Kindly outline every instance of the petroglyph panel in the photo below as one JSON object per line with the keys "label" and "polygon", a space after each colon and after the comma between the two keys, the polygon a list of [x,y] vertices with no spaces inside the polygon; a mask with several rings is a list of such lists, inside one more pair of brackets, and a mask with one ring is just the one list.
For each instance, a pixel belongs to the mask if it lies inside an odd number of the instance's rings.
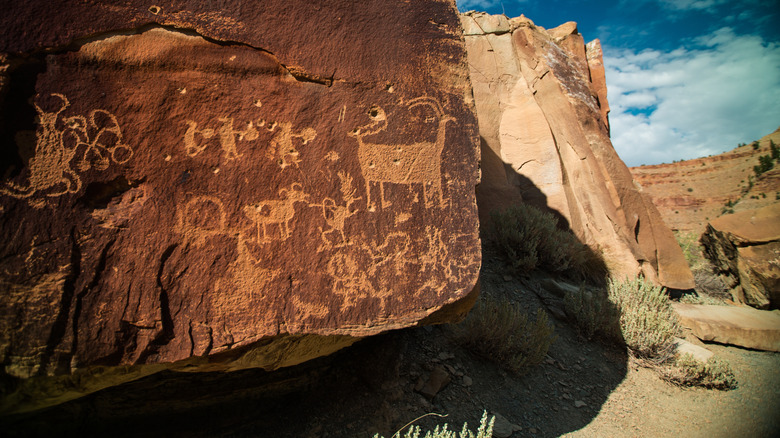
{"label": "petroglyph panel", "polygon": [[35,196],[57,197],[68,193],[78,193],[82,187],[81,174],[91,170],[104,171],[114,164],[124,164],[134,156],[132,147],[124,143],[121,129],[115,116],[107,111],[100,109],[91,110],[88,116],[78,115],[66,115],[71,103],[65,95],[57,93],[50,94],[58,108],[53,111],[42,109],[37,102],[33,104],[36,111],[38,128],[36,134],[34,156],[30,159],[25,172],[27,183],[19,183],[13,180],[6,181],[0,189],[0,194],[21,199]]}
{"label": "petroglyph panel", "polygon": [[[9,75],[11,84],[28,87],[11,97],[21,108],[14,122],[0,120],[4,162],[0,172],[0,230],[6,237],[0,245],[0,282],[53,305],[45,315],[15,299],[0,313],[1,330],[11,330],[14,320],[46,319],[48,328],[19,341],[0,341],[0,351],[22,368],[43,374],[65,373],[87,366],[172,363],[199,355],[239,355],[242,348],[285,334],[366,336],[415,324],[473,291],[481,262],[474,190],[479,170],[474,116],[464,97],[469,91],[457,21],[452,4],[414,1],[389,7],[384,1],[372,6],[395,14],[402,10],[421,32],[408,44],[384,44],[389,32],[355,47],[353,31],[332,53],[347,53],[348,65],[292,60],[291,54],[326,53],[312,47],[312,37],[325,31],[317,25],[293,44],[288,39],[295,26],[261,39],[245,38],[241,32],[265,33],[270,22],[251,16],[204,37],[197,33],[213,28],[215,10],[198,22],[172,2],[160,4],[156,16],[143,4],[138,21],[100,30],[114,15],[104,10],[76,46],[64,41],[51,50],[23,49],[12,53],[45,53],[32,68]],[[370,58],[352,58],[352,52],[383,46],[384,54],[363,53]],[[352,22],[333,15],[330,25],[352,29]],[[284,8],[311,8],[310,2],[289,0]],[[150,20],[161,21],[130,32],[116,32]],[[294,22],[307,27],[311,17],[300,13]],[[282,39],[288,42],[276,51],[268,48]],[[419,40],[429,41],[422,59]],[[433,26],[424,15],[448,26]],[[343,18],[352,14],[349,7],[338,14]]]}

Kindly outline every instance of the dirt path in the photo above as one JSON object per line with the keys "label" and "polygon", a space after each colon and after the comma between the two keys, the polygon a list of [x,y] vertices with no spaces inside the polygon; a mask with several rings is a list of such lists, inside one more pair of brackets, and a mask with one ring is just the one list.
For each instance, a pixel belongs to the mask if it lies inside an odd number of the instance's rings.
{"label": "dirt path", "polygon": [[717,345],[707,346],[719,356],[729,361],[739,382],[738,388],[730,391],[720,391],[697,388],[684,389],[667,384],[659,379],[654,371],[644,368],[631,368],[624,381],[612,392],[596,417],[586,427],[564,436],[571,437],[633,437],[637,436],[704,437],[772,437],[780,434],[780,354],[763,352]]}

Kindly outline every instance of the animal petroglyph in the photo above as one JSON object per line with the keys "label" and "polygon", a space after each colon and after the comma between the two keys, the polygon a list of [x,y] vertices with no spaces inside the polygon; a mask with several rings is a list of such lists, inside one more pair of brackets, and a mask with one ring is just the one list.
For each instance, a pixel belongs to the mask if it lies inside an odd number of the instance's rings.
{"label": "animal petroglyph", "polygon": [[259,134],[252,122],[248,122],[246,130],[237,130],[233,128],[234,118],[223,117],[218,119],[223,124],[216,130],[209,128],[201,129],[197,129],[198,123],[191,120],[186,121],[188,128],[184,135],[184,141],[185,153],[191,157],[195,157],[205,150],[209,144],[208,142],[199,143],[196,138],[196,134],[200,136],[204,139],[208,140],[217,135],[225,159],[229,161],[234,160],[243,156],[237,152],[236,141],[249,141],[256,140]]}
{"label": "animal petroglyph", "polygon": [[[291,228],[290,223],[295,215],[295,204],[299,202],[308,202],[309,198],[308,194],[304,193],[300,184],[294,183],[288,188],[283,188],[279,190],[279,195],[284,199],[278,200],[268,200],[252,205],[248,205],[244,207],[244,213],[255,225],[257,229],[257,242],[263,242],[274,240],[285,240],[291,236]],[[279,229],[279,238],[268,238],[268,225],[276,225]],[[262,228],[262,236],[260,231]]]}
{"label": "animal petroglyph", "polygon": [[275,160],[279,166],[283,169],[291,165],[298,166],[301,161],[299,158],[300,153],[295,147],[293,143],[294,138],[300,139],[303,145],[316,138],[316,131],[311,128],[305,128],[297,133],[292,130],[292,123],[288,122],[282,122],[278,123],[272,123],[267,129],[272,132],[276,130],[277,132],[272,139],[267,154],[268,157]]}
{"label": "animal petroglyph", "polygon": [[[112,163],[123,164],[130,160],[133,154],[132,148],[124,143],[120,127],[115,116],[107,111],[99,109],[91,111],[88,118],[80,115],[62,118],[63,128],[57,127],[61,114],[70,106],[70,102],[63,94],[50,94],[61,101],[61,107],[56,112],[46,112],[34,103],[40,127],[36,133],[35,155],[29,161],[29,174],[27,187],[10,182],[0,189],[0,193],[17,198],[27,198],[38,192],[49,191],[45,196],[54,197],[70,193],[77,193],[81,188],[82,184],[79,173],[94,169],[98,171],[105,171]],[[72,162],[76,157],[81,157],[75,164],[75,170]]]}
{"label": "animal petroglyph", "polygon": [[324,244],[317,251],[333,247],[332,242],[325,237],[337,232],[341,239],[341,243],[334,246],[339,247],[345,245],[347,241],[344,231],[347,219],[359,211],[352,205],[361,197],[355,197],[356,190],[352,185],[353,178],[344,172],[337,173],[341,183],[340,188],[344,202],[342,205],[337,204],[332,198],[326,197],[321,204],[309,204],[321,208],[323,217],[328,227],[325,231],[321,226],[319,228]]}
{"label": "animal petroglyph", "polygon": [[369,116],[373,122],[352,131],[348,135],[356,138],[358,142],[358,157],[362,173],[365,180],[368,206],[369,210],[375,209],[371,200],[370,189],[371,183],[378,183],[380,190],[380,201],[383,208],[390,205],[384,198],[384,185],[389,183],[410,185],[414,183],[423,184],[423,192],[427,206],[433,205],[431,199],[434,193],[438,195],[440,205],[444,205],[441,177],[441,156],[444,148],[447,122],[454,121],[453,117],[444,114],[438,102],[430,97],[420,97],[406,103],[409,109],[424,105],[430,107],[438,120],[436,140],[406,144],[380,144],[367,142],[365,138],[383,132],[387,127],[387,115],[381,107],[372,107],[369,111]]}

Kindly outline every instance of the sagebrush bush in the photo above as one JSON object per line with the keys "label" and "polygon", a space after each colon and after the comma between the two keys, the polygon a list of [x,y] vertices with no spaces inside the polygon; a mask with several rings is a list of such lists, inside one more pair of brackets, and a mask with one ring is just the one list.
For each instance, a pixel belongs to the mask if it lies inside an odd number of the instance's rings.
{"label": "sagebrush bush", "polygon": [[487,230],[488,236],[497,246],[512,268],[521,273],[526,273],[538,268],[553,272],[572,272],[595,282],[603,281],[607,271],[606,266],[600,256],[578,240],[573,233],[557,228],[558,221],[553,215],[526,204],[521,204],[491,213],[491,223]]}
{"label": "sagebrush bush", "polygon": [[582,289],[578,293],[566,295],[564,300],[567,313],[587,338],[597,334],[607,338],[622,340],[635,356],[648,359],[665,360],[672,351],[674,338],[681,332],[677,316],[672,307],[663,287],[655,286],[641,278],[631,280],[610,280],[606,292],[600,291],[589,292]]}
{"label": "sagebrush bush", "polygon": [[662,373],[663,378],[675,384],[682,386],[698,386],[716,389],[731,389],[736,387],[737,382],[733,372],[728,362],[713,356],[706,362],[702,362],[696,359],[691,355],[686,353],[679,356]]}
{"label": "sagebrush bush", "polygon": [[[495,416],[488,418],[488,412],[484,411],[476,434],[467,427],[467,423],[464,424],[460,433],[456,435],[455,431],[448,430],[448,424],[445,423],[442,427],[436,426],[433,431],[427,431],[423,437],[426,438],[491,438],[493,435],[493,429],[495,420]],[[403,438],[419,438],[422,432],[420,426],[413,426],[407,430]],[[392,435],[391,438],[401,438],[400,431]],[[384,438],[377,433],[373,438]]]}
{"label": "sagebrush bush", "polygon": [[588,290],[581,288],[578,293],[569,293],[564,296],[565,311],[586,339],[590,339],[597,335],[603,337],[622,341],[619,324],[620,315],[615,306],[609,301],[606,289]]}
{"label": "sagebrush bush", "polygon": [[529,368],[542,362],[555,338],[554,327],[549,321],[547,315],[542,309],[538,310],[534,319],[530,320],[526,313],[512,305],[508,301],[488,298],[477,303],[463,322],[453,327],[453,334],[456,341],[472,351],[498,363],[501,367],[517,374],[523,374]]}
{"label": "sagebrush bush", "polygon": [[615,306],[620,314],[620,330],[627,346],[636,356],[647,358],[658,358],[663,359],[671,352],[675,337],[681,333],[678,317],[674,311],[663,287],[655,286],[641,278],[630,280],[619,281],[611,280],[608,286],[608,293],[609,299]]}

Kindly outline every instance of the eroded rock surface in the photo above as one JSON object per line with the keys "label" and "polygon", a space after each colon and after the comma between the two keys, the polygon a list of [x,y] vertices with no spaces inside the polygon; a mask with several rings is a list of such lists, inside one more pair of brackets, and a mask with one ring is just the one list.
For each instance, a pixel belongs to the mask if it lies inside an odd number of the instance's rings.
{"label": "eroded rock surface", "polygon": [[741,307],[674,303],[673,307],[680,317],[680,321],[683,326],[690,328],[695,336],[704,341],[709,341],[769,351],[780,352],[780,312],[759,310],[748,307]]}
{"label": "eroded rock surface", "polygon": [[605,78],[598,41],[586,46],[573,21],[550,30],[536,26],[526,17],[509,18],[474,12],[461,15],[465,33],[481,138],[483,179],[477,193],[481,219],[486,222],[491,210],[506,207],[521,200],[549,209],[559,214],[583,242],[603,252],[611,272],[618,277],[644,274],[646,278],[676,290],[694,288],[693,278],[679,246],[649,198],[637,189],[627,168],[617,155],[609,140]]}
{"label": "eroded rock surface", "polygon": [[734,301],[747,304],[760,309],[780,309],[780,204],[775,204],[760,209],[743,211],[722,216],[710,223],[701,239],[705,254],[711,261],[730,290]]}
{"label": "eroded rock surface", "polygon": [[0,192],[0,357],[5,373],[18,377],[76,373],[95,365],[179,364],[192,369],[277,368],[329,353],[364,336],[416,324],[443,307],[459,302],[474,289],[481,261],[475,197],[479,156],[464,47],[455,2],[418,0],[392,5],[380,0],[365,2],[284,0],[250,8],[210,2],[102,3],[20,1],[6,6],[1,21],[2,166]]}

